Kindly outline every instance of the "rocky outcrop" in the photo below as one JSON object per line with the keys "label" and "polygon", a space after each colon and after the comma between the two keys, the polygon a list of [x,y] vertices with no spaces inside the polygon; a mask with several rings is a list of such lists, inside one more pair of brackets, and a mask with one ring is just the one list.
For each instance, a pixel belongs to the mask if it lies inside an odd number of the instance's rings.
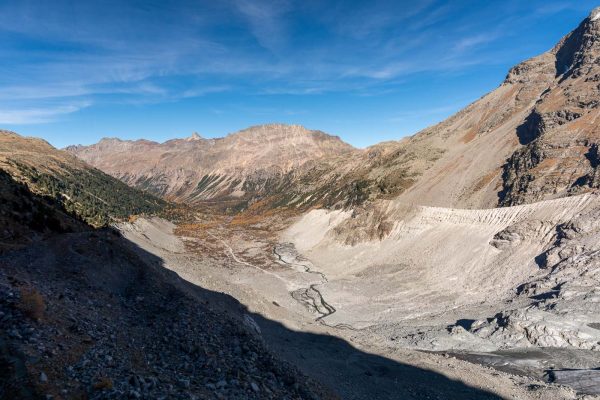
{"label": "rocky outcrop", "polygon": [[532,110],[516,130],[519,141],[523,147],[517,149],[509,158],[503,168],[502,189],[499,193],[499,205],[513,205],[536,201],[552,196],[563,196],[591,190],[598,187],[597,172],[597,143],[600,132],[596,119],[600,116],[598,105],[600,98],[600,88],[597,83],[600,72],[600,22],[590,16],[574,31],[561,40],[548,54],[553,55],[556,68],[556,78],[540,96]]}
{"label": "rocky outcrop", "polygon": [[517,135],[521,144],[526,145],[541,137],[546,132],[581,117],[580,113],[569,110],[560,110],[541,114],[536,108],[531,113],[525,120],[523,124],[517,128]]}
{"label": "rocky outcrop", "polygon": [[600,24],[597,17],[598,9],[597,7],[590,14],[579,26],[579,27],[562,39],[552,51],[556,54],[556,69],[558,75],[562,75],[562,79],[572,78],[573,79],[588,75],[597,69],[594,66],[597,62],[600,51]]}
{"label": "rocky outcrop", "polygon": [[[600,350],[600,292],[597,285],[600,280],[600,208],[597,202],[588,205],[568,221],[550,226],[545,229],[548,245],[535,259],[541,273],[538,277],[522,284],[516,290],[519,297],[526,302],[526,307],[502,311],[492,317],[475,321],[467,327],[469,332],[479,337],[490,341],[500,348],[525,347],[571,347],[596,351]],[[516,251],[524,234],[531,234],[532,230],[510,226],[496,235],[492,244],[499,249]]]}
{"label": "rocky outcrop", "polygon": [[469,327],[469,331],[479,337],[490,340],[500,348],[533,347],[571,347],[590,350],[600,350],[600,330],[589,327],[585,320],[569,319],[535,308],[504,311],[488,320],[477,320]]}
{"label": "rocky outcrop", "polygon": [[380,241],[386,238],[391,232],[396,222],[391,217],[380,204],[373,207],[363,208],[358,208],[353,211],[349,219],[344,223],[334,228],[333,232],[338,240],[346,245],[354,246],[360,243],[375,241]]}

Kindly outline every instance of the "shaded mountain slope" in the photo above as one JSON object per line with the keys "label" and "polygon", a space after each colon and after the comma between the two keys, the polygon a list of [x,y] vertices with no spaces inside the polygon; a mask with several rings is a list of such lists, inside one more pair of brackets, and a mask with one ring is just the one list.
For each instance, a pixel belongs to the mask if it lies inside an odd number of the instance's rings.
{"label": "shaded mountain slope", "polygon": [[56,149],[43,140],[23,137],[9,131],[0,131],[0,169],[5,171],[16,180],[25,184],[35,193],[45,196],[59,203],[66,211],[74,213],[95,226],[104,225],[114,220],[126,218],[133,214],[152,213],[162,210],[166,205],[164,201],[141,191],[131,188],[122,182],[88,165],[67,152]]}
{"label": "shaded mountain slope", "polygon": [[91,229],[88,225],[75,218],[64,209],[61,204],[52,198],[37,196],[31,193],[27,186],[14,180],[6,171],[0,169],[0,252],[20,247],[33,241],[59,233],[84,231]]}
{"label": "shaded mountain slope", "polygon": [[[24,235],[45,234],[27,247],[0,252],[0,399],[28,399],[49,398],[62,399],[167,398],[279,398],[295,399],[328,398],[329,395],[291,366],[274,358],[250,324],[251,319],[235,301],[186,283],[176,275],[164,269],[161,260],[124,239],[113,229],[97,230],[65,212],[60,206],[28,190],[27,186],[14,181],[8,174],[0,172],[0,218],[4,228],[9,227]],[[56,220],[56,225],[43,220],[40,227],[27,218],[29,209],[43,211],[45,216]],[[208,302],[232,305],[230,312],[210,309]],[[11,202],[21,203],[20,209]]]}

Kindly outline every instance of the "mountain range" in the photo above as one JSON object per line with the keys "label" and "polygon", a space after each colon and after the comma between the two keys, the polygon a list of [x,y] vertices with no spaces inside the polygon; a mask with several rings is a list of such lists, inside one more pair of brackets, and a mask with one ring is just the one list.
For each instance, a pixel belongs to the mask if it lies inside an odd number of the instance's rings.
{"label": "mountain range", "polygon": [[336,136],[296,125],[274,124],[254,126],[218,139],[197,135],[163,142],[106,138],[90,146],[74,145],[60,151],[42,140],[0,130],[0,394],[17,398],[122,398],[327,398],[587,399],[600,397],[600,374],[597,369],[600,338],[600,171],[600,11],[599,7],[550,50],[510,68],[500,86],[442,122],[405,138],[357,150]]}
{"label": "mountain range", "polygon": [[313,131],[297,126],[271,124],[253,127],[216,139],[205,139],[196,134],[186,139],[176,139],[161,143],[144,140],[124,141],[117,139],[104,139],[92,146],[72,146],[65,149],[88,163],[131,185],[170,199],[190,202],[219,199],[242,199],[254,196],[266,195],[283,184],[284,177],[301,175],[301,171],[309,169],[315,162],[326,157],[337,156],[351,153],[353,148],[339,139],[318,131]]}
{"label": "mountain range", "polygon": [[71,146],[66,149],[88,163],[132,185],[170,199],[190,201],[278,197],[274,204],[290,206],[303,204],[332,206],[354,204],[370,199],[394,196],[409,202],[438,206],[475,208],[514,205],[585,192],[598,187],[597,169],[598,159],[600,68],[596,61],[600,55],[600,21],[589,17],[549,51],[519,64],[511,69],[499,87],[446,120],[398,142],[386,142],[364,149],[353,148],[336,137],[301,127],[275,124],[252,127],[219,139],[203,139],[197,136],[186,139],[171,140],[161,144],[144,140],[132,141],[105,139],[92,146]]}

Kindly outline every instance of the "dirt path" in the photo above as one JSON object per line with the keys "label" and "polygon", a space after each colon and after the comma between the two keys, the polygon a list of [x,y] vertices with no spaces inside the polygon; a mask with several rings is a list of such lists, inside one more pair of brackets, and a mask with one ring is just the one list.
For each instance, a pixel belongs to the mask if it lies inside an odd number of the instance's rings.
{"label": "dirt path", "polygon": [[255,269],[260,271],[265,274],[272,276],[277,279],[284,283],[288,288],[298,286],[282,277],[277,274],[245,261],[239,258],[235,253],[230,245],[224,240],[209,232],[207,232],[209,236],[223,244],[226,249],[226,254],[232,258],[236,262],[243,265],[248,266]]}

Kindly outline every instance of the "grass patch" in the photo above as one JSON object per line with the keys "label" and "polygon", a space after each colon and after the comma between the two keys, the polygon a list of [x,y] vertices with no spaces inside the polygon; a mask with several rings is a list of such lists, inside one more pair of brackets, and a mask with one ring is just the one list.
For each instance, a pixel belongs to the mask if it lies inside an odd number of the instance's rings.
{"label": "grass patch", "polygon": [[38,321],[43,318],[46,308],[45,302],[43,297],[38,290],[32,287],[22,287],[20,290],[20,302],[18,303],[18,307],[24,314],[33,319]]}
{"label": "grass patch", "polygon": [[110,378],[106,377],[101,377],[97,379],[97,380],[92,386],[94,390],[99,390],[97,391],[105,390],[109,390],[113,388],[113,382]]}

